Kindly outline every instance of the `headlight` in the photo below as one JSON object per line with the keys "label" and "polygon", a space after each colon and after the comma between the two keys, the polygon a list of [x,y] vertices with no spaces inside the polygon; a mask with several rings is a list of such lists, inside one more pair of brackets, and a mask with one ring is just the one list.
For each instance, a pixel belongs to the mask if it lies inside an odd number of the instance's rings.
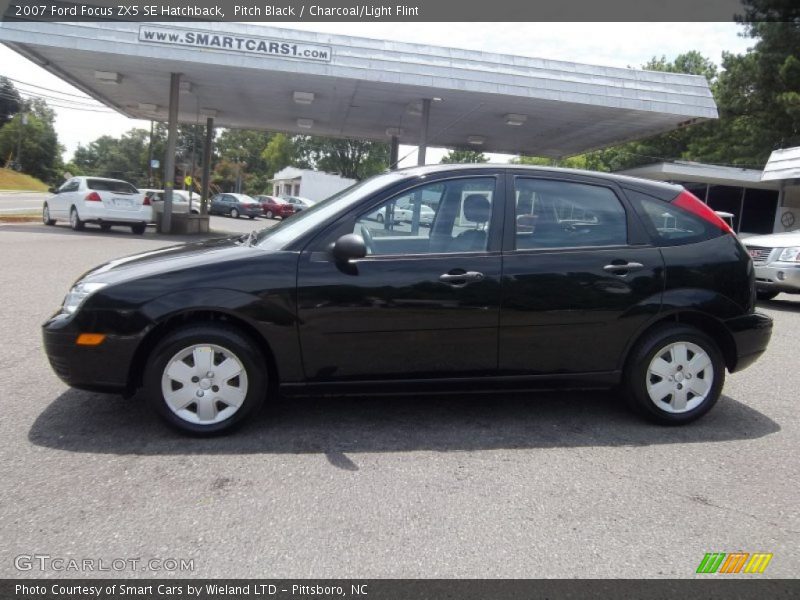
{"label": "headlight", "polygon": [[75,312],[79,307],[90,295],[108,285],[107,283],[93,282],[89,283],[78,283],[68,293],[64,300],[62,308],[63,312],[71,314]]}
{"label": "headlight", "polygon": [[800,262],[800,247],[789,247],[784,249],[783,250],[778,259],[779,261],[790,262]]}

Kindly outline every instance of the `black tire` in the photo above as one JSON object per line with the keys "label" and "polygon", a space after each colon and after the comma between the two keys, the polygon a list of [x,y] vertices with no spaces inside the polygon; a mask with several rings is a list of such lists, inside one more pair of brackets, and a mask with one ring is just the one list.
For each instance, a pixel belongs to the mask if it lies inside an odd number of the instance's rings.
{"label": "black tire", "polygon": [[[144,390],[147,400],[159,415],[163,419],[171,426],[185,433],[201,436],[215,435],[230,432],[259,410],[263,405],[266,396],[268,380],[266,362],[261,352],[251,340],[234,328],[209,324],[207,325],[190,325],[174,331],[161,340],[148,358],[144,376]],[[211,424],[203,424],[190,422],[179,416],[167,404],[162,391],[162,378],[165,369],[175,355],[196,344],[212,344],[233,353],[243,366],[247,378],[248,386],[245,398],[238,410],[225,420]]]}
{"label": "black tire", "polygon": [[249,215],[249,219],[252,220],[254,220],[256,217],[256,215]]}
{"label": "black tire", "polygon": [[141,235],[145,233],[146,229],[146,224],[136,224],[131,226],[131,229],[133,233],[137,235]]}
{"label": "black tire", "polygon": [[[677,324],[666,324],[649,331],[639,340],[629,356],[625,370],[622,387],[630,407],[640,414],[657,423],[668,425],[677,425],[689,423],[699,418],[709,411],[719,399],[725,380],[725,365],[722,354],[714,340],[701,331],[693,327]],[[647,389],[649,366],[656,356],[666,350],[669,345],[678,342],[687,342],[695,345],[705,352],[710,360],[713,380],[705,397],[697,406],[685,412],[670,412],[660,407],[650,396]],[[652,383],[658,383],[660,378],[652,375]],[[685,379],[681,379],[682,385],[686,385]],[[706,379],[706,371],[701,378]],[[675,386],[679,385],[676,380]]]}
{"label": "black tire", "polygon": [[235,208],[232,208],[230,212],[230,217],[233,218],[238,219],[240,215],[239,211]]}
{"label": "black tire", "polygon": [[758,290],[756,292],[758,300],[767,301],[774,299],[780,292],[763,290]]}
{"label": "black tire", "polygon": [[269,209],[266,213],[266,218],[271,219],[275,218],[274,217],[273,212],[270,210]]}
{"label": "black tire", "polygon": [[76,207],[72,205],[70,212],[70,227],[75,231],[82,231],[85,227],[85,223],[80,219],[79,214]]}
{"label": "black tire", "polygon": [[48,226],[52,226],[56,224],[56,220],[51,218],[49,211],[49,207],[47,203],[43,204],[42,218],[44,225]]}

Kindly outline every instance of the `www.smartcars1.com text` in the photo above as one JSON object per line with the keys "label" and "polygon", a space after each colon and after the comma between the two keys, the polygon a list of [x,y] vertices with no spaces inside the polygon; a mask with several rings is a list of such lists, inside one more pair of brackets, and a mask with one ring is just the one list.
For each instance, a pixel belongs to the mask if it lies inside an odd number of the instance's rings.
{"label": "www.smartcars1.com text", "polygon": [[316,18],[344,18],[375,19],[395,17],[420,17],[420,7],[411,5],[358,5],[343,7],[330,7],[313,4],[304,5],[277,5],[263,4],[234,5],[230,15],[230,8],[216,5],[210,6],[152,4],[105,6],[96,6],[76,4],[68,5],[60,4],[34,3],[11,6],[13,16],[24,18],[101,18],[120,17],[150,19],[179,17],[224,19],[227,11],[229,17],[295,18],[299,20],[305,17]]}

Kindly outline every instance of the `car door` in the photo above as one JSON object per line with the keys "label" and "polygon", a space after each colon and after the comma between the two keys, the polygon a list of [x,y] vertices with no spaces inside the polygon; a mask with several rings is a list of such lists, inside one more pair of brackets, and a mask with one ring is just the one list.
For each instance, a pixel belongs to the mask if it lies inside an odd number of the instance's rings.
{"label": "car door", "polygon": [[216,196],[212,199],[211,208],[211,212],[214,214],[225,214],[226,210],[225,195],[221,194]]}
{"label": "car door", "polygon": [[69,211],[72,205],[77,203],[78,193],[80,181],[78,178],[72,178],[67,181],[59,188],[58,193],[54,195],[50,201],[50,206],[51,216],[64,218],[69,216]]}
{"label": "car door", "polygon": [[[500,173],[489,172],[489,176],[457,177],[423,184],[387,197],[383,194],[367,200],[316,238],[301,254],[298,269],[298,303],[299,329],[306,378],[313,383],[380,378],[425,379],[493,375],[497,367],[497,327],[499,314],[504,183]],[[408,223],[379,223],[368,216],[412,192],[419,198],[424,190],[442,198],[435,228],[414,228]],[[328,248],[339,236],[355,232],[367,240],[369,255],[342,265],[334,260]]]}
{"label": "car door", "polygon": [[611,184],[589,180],[571,180],[509,176],[508,187],[511,196],[507,208],[499,340],[499,372],[508,375],[541,375],[613,372],[618,369],[626,346],[635,334],[659,310],[664,284],[664,264],[659,250],[653,246],[623,195]]}

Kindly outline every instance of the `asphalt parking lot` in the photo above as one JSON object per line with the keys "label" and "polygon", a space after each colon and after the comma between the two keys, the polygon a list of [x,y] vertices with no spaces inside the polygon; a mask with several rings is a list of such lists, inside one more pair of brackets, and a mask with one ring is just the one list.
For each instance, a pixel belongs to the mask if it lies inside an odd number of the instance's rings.
{"label": "asphalt parking lot", "polygon": [[[782,295],[760,308],[776,320],[768,353],[753,367],[729,378],[718,406],[700,422],[679,429],[651,425],[628,413],[611,393],[475,395],[456,397],[317,398],[275,402],[252,423],[233,436],[207,440],[185,438],[165,428],[140,400],[68,389],[52,372],[42,350],[39,326],[59,305],[70,284],[87,269],[108,259],[173,243],[152,234],[82,232],[36,224],[0,224],[0,295],[4,317],[0,365],[3,411],[0,428],[0,577],[110,576],[108,572],[19,571],[14,557],[36,555],[82,559],[193,559],[194,570],[176,575],[203,577],[691,577],[706,552],[770,552],[775,555],[763,577],[795,577],[798,570],[800,431],[798,418],[800,298]],[[215,220],[212,227],[253,229],[253,221]],[[142,571],[141,566],[112,575],[176,576],[171,571]]]}

